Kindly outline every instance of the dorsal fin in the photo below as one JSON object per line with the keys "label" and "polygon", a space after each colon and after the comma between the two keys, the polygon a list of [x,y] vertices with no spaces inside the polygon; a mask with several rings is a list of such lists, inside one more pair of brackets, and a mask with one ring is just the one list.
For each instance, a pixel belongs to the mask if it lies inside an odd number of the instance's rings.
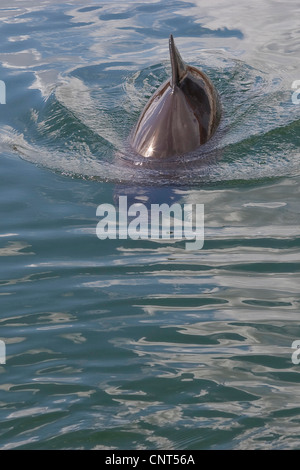
{"label": "dorsal fin", "polygon": [[186,65],[184,61],[183,61],[174,41],[173,35],[171,33],[169,40],[169,44],[170,56],[172,72],[171,81],[171,86],[174,90],[174,87],[179,85],[180,80],[182,79],[186,72]]}

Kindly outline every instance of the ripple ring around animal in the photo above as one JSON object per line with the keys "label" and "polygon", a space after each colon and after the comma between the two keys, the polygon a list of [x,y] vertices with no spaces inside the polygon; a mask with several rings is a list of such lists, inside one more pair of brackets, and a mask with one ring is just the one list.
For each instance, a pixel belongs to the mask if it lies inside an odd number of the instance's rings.
{"label": "ripple ring around animal", "polygon": [[147,103],[142,112],[135,128],[132,133],[130,140],[132,148],[140,155],[147,158],[160,159],[182,155],[195,150],[209,140],[218,126],[221,115],[221,106],[218,94],[213,84],[206,74],[195,67],[187,65],[182,59],[176,46],[172,35],[170,35],[169,42],[170,57],[172,73],[170,78],[160,86]]}

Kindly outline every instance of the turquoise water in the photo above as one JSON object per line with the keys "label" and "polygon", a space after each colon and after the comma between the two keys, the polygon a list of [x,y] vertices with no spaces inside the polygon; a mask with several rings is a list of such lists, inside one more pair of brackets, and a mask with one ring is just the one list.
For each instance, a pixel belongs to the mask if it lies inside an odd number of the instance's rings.
{"label": "turquoise water", "polygon": [[[216,1],[94,2],[67,2],[0,2],[0,79],[6,83],[6,104],[0,104],[0,339],[6,343],[6,364],[0,365],[0,449],[259,449],[300,448],[300,365],[292,363],[292,341],[300,339],[299,297],[299,186],[300,174],[299,131],[300,105],[292,103],[292,83],[300,79],[299,54],[298,1],[241,3]],[[201,67],[213,79],[223,104],[223,118],[216,136],[201,151],[188,156],[177,168],[146,168],[134,165],[127,139],[148,97],[169,76],[168,37],[172,32],[182,56],[188,63]],[[103,203],[113,203],[118,195],[127,195],[132,200],[163,203],[173,201],[205,205],[205,242],[203,250],[186,251],[184,241],[100,240],[96,237],[96,207]]]}

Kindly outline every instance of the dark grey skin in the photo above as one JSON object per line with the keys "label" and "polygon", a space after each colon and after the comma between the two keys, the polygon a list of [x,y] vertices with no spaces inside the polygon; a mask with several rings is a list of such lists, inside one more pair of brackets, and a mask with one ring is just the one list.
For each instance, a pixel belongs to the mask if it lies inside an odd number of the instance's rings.
{"label": "dark grey skin", "polygon": [[221,114],[221,108],[218,95],[210,79],[200,70],[184,63],[175,45],[173,37],[170,34],[169,45],[172,73],[171,78],[161,85],[147,103],[131,136],[131,146],[139,155],[151,159],[164,159],[169,157],[183,155],[196,149],[209,140],[214,133],[219,123]]}

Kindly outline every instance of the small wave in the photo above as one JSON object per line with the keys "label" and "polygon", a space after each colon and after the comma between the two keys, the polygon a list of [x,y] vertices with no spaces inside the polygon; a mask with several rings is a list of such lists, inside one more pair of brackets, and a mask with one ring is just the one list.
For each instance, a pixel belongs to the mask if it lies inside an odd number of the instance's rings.
{"label": "small wave", "polygon": [[[282,77],[273,77],[238,60],[229,59],[221,52],[205,52],[193,65],[201,64],[205,72],[210,76],[219,92],[223,109],[223,115],[218,131],[209,142],[193,153],[157,164],[146,165],[144,160],[135,155],[128,143],[128,137],[149,97],[169,75],[169,63],[157,64],[139,71],[131,71],[132,64],[101,64],[75,69],[63,78],[52,93],[35,108],[31,109],[23,129],[18,131],[7,127],[2,131],[0,138],[27,160],[66,175],[104,181],[132,184],[132,177],[137,185],[178,184],[193,186],[208,183],[257,180],[300,174],[299,139],[299,113],[297,107],[291,103],[291,95]],[[213,66],[205,65],[212,62]]]}

